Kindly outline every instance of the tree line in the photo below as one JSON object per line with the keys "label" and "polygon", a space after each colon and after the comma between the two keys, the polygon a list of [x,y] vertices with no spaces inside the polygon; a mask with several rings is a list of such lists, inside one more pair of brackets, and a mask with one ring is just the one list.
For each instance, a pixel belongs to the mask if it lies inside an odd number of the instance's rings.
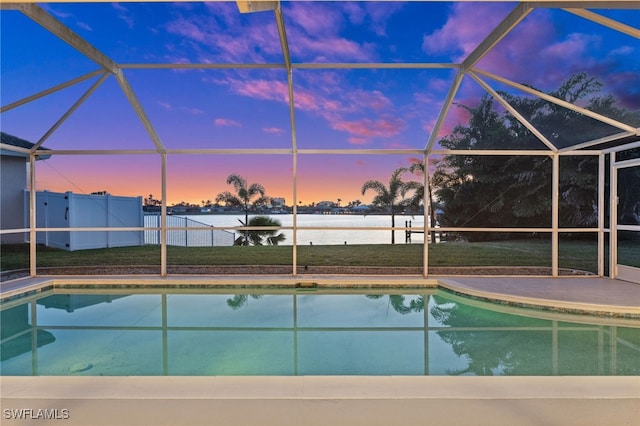
{"label": "tree line", "polygon": [[[446,226],[489,227],[550,227],[552,218],[552,159],[548,156],[494,156],[448,155],[438,161],[432,179],[435,196],[443,205],[442,224]],[[468,111],[470,117],[468,125],[455,127],[452,133],[438,142],[443,148],[454,149],[528,150],[545,148],[539,139],[529,131],[511,114],[496,107],[494,98],[486,94],[476,107],[459,106]],[[559,191],[559,226],[564,227],[596,227],[598,217],[598,157],[592,155],[560,156]],[[500,93],[507,101],[556,146],[561,148],[596,139],[619,132],[608,125],[539,98],[517,97],[507,93]],[[632,112],[618,106],[612,95],[601,94],[602,85],[595,79],[580,73],[571,77],[556,90],[548,94],[613,119],[640,127],[640,111]],[[636,168],[629,170],[622,188],[626,191],[620,198],[624,203],[618,206],[621,217],[635,217],[635,224],[640,216],[640,171]],[[618,159],[637,158],[640,154],[639,149],[619,153]],[[474,238],[494,238],[497,236],[477,234]]]}

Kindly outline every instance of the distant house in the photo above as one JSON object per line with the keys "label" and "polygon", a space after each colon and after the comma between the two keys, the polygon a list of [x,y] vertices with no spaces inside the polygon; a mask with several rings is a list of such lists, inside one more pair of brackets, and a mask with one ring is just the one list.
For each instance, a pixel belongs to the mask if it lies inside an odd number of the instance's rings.
{"label": "distant house", "polygon": [[271,198],[271,206],[274,208],[278,208],[280,209],[285,207],[285,198],[279,197],[275,198]]}
{"label": "distant house", "polygon": [[357,206],[352,207],[349,209],[353,212],[360,213],[366,213],[370,211],[370,207],[367,205],[359,205]]}
{"label": "distant house", "polygon": [[335,202],[331,201],[321,201],[316,204],[316,209],[321,210],[330,210],[336,207],[337,205]]}
{"label": "distant house", "polygon": [[[0,132],[0,180],[1,184],[0,191],[1,196],[0,205],[0,229],[4,230],[24,228],[27,214],[24,209],[24,191],[28,188],[27,166],[29,159],[29,152],[35,144],[4,132]],[[0,242],[5,243],[17,243],[25,241],[24,233],[15,233],[13,234],[2,234]],[[49,155],[41,155],[37,159],[48,159]],[[47,150],[41,146],[40,150]]]}

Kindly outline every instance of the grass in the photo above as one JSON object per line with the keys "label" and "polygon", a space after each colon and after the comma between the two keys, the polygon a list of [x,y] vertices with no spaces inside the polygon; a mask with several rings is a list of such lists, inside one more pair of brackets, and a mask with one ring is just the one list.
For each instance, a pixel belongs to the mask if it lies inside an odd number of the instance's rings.
{"label": "grass", "polygon": [[[551,243],[544,240],[513,240],[487,242],[434,244],[429,247],[429,265],[433,267],[478,266],[551,266]],[[299,246],[297,253],[297,265],[320,266],[387,266],[422,267],[423,244],[397,244],[389,245]],[[291,265],[293,257],[292,246],[259,246],[253,247],[234,246],[230,247],[167,247],[167,265]],[[145,265],[160,265],[160,246],[143,246],[75,251],[71,252],[38,245],[36,254],[38,267]],[[595,241],[561,241],[559,264],[561,268],[569,268],[597,272],[597,253]],[[25,244],[5,244],[0,247],[1,251],[0,263],[2,271],[29,268],[29,246]],[[640,267],[640,241],[622,241],[619,252],[621,263]]]}

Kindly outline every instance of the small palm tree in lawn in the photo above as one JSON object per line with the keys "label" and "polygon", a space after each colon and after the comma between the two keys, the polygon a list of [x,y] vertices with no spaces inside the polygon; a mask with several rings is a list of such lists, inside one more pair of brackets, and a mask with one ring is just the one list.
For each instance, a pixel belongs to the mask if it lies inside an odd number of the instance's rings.
{"label": "small palm tree in lawn", "polygon": [[[401,175],[408,170],[402,166],[394,171],[390,179],[388,187],[381,182],[376,180],[371,180],[364,182],[361,192],[363,196],[369,190],[373,190],[376,194],[372,201],[372,205],[383,208],[389,208],[391,213],[391,226],[395,228],[395,215],[399,208],[407,204],[403,199],[409,189],[414,189],[402,181]],[[395,231],[391,230],[391,243],[395,245]]]}
{"label": "small palm tree in lawn", "polygon": [[[276,245],[285,240],[285,236],[281,233],[278,233],[277,228],[281,226],[281,222],[266,216],[257,216],[250,219],[249,224],[243,223],[243,226],[253,227],[262,229],[255,229],[249,230],[246,236],[248,243],[255,246],[260,245]],[[267,227],[272,229],[263,229]]]}
{"label": "small palm tree in lawn", "polygon": [[[245,219],[243,226],[249,223],[248,216],[250,206],[265,205],[269,199],[265,194],[265,189],[260,183],[253,183],[248,186],[246,179],[238,174],[232,174],[228,176],[226,183],[234,185],[235,194],[228,191],[220,193],[216,196],[216,202],[224,201],[226,205],[234,207],[242,207],[245,214]],[[249,245],[249,233],[246,229],[241,245]]]}

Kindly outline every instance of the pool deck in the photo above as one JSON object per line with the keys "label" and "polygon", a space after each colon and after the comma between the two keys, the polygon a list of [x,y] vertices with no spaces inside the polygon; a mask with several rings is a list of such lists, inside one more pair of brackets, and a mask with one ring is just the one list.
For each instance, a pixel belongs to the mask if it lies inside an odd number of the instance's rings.
{"label": "pool deck", "polygon": [[[640,417],[640,376],[605,376],[591,377],[569,376],[541,377],[514,376],[506,377],[374,376],[222,377],[0,377],[2,425],[48,424],[81,425],[311,425],[407,425],[637,425]],[[118,287],[137,286],[157,289],[158,284],[201,287],[245,285],[270,287],[280,285],[326,288],[374,288],[379,287],[444,288],[481,299],[502,302],[508,305],[543,306],[562,312],[582,312],[640,322],[640,285],[606,278],[584,277],[543,278],[537,277],[418,277],[306,276],[300,277],[283,276],[183,277],[44,277],[20,279],[0,284],[0,295],[3,299],[27,291],[36,292],[40,289],[70,286],[78,288],[109,284]],[[46,415],[58,417],[48,421],[41,418]]]}

